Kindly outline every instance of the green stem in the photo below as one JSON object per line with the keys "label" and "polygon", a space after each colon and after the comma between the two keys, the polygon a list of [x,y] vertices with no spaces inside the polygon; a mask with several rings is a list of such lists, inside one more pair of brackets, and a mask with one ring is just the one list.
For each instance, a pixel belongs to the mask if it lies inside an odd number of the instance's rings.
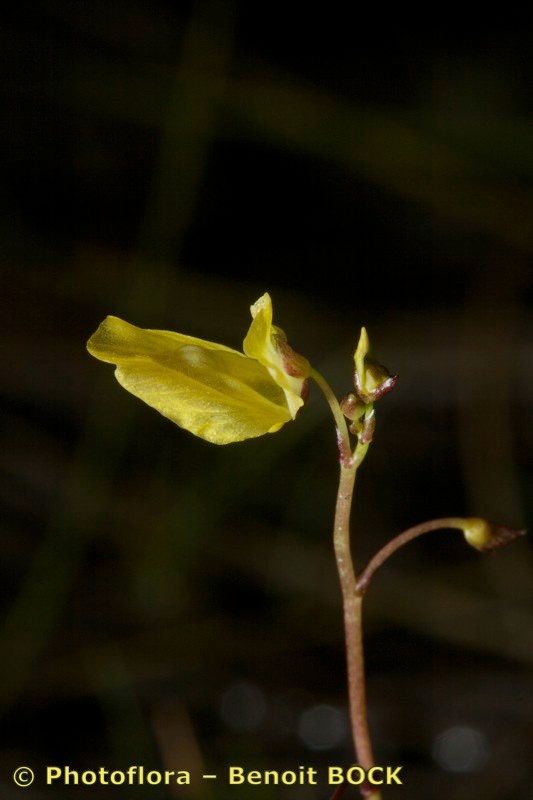
{"label": "green stem", "polygon": [[337,434],[337,443],[339,448],[341,463],[347,463],[351,462],[352,456],[350,438],[346,421],[334,392],[321,374],[316,369],[311,369],[311,376],[315,381],[323,393],[331,409],[335,422]]}

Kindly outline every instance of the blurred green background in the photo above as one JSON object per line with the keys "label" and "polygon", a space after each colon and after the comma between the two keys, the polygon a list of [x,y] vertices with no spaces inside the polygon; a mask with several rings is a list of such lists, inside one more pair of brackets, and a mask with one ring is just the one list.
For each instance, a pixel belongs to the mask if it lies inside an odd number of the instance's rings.
{"label": "blurred green background", "polygon": [[[442,19],[358,8],[355,22],[340,7],[216,0],[195,3],[51,0],[19,3],[4,12],[2,31],[2,259],[3,359],[2,382],[2,642],[0,783],[3,798],[125,797],[212,800],[243,797],[326,800],[327,786],[238,790],[199,782],[182,789],[44,787],[42,779],[23,791],[10,781],[14,767],[68,764],[80,770],[104,766],[223,771],[228,762],[269,769],[352,763],[347,723],[341,610],[330,537],[337,474],[335,441],[327,407],[315,390],[299,419],[274,436],[221,448],[197,441],[120,389],[110,369],[87,356],[84,342],[108,312],[145,327],[174,329],[239,348],[249,323],[249,305],[267,289],[273,295],[277,322],[341,395],[351,388],[352,353],[361,323],[367,325],[378,357],[400,376],[398,388],[380,404],[376,439],[359,479],[353,539],[359,566],[395,533],[424,519],[457,514],[480,515],[516,526],[527,526],[530,504],[532,417],[531,255],[533,250],[532,16],[483,12],[471,25],[461,16]],[[405,787],[387,791],[386,797],[448,800],[527,800],[533,779],[533,625],[531,544],[525,539],[489,558],[475,554],[454,533],[442,532],[413,543],[379,573],[366,604],[369,713],[379,764],[404,764]]]}

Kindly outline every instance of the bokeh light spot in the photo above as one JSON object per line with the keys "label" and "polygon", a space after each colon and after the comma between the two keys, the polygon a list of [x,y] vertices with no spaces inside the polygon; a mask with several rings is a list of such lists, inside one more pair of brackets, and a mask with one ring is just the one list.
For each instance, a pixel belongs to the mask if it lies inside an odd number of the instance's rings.
{"label": "bokeh light spot", "polygon": [[433,759],[445,770],[458,773],[464,773],[478,771],[485,763],[489,754],[489,747],[486,737],[480,730],[467,726],[459,725],[448,728],[437,736],[433,745]]}
{"label": "bokeh light spot", "polygon": [[263,692],[255,685],[243,682],[230,686],[223,694],[220,701],[220,716],[227,727],[237,731],[253,731],[260,727],[266,716],[266,702]]}
{"label": "bokeh light spot", "polygon": [[330,705],[322,704],[311,707],[301,714],[298,724],[298,733],[300,738],[309,749],[318,751],[332,749],[342,744],[346,739],[348,728],[346,713],[340,709]]}

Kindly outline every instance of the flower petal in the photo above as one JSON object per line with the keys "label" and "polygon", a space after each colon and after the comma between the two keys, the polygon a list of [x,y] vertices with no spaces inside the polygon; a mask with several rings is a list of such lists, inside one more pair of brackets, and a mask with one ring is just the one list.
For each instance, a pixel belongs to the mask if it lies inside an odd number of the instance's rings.
{"label": "flower petal", "polygon": [[304,402],[302,395],[304,391],[304,386],[310,373],[310,364],[305,358],[294,352],[287,342],[287,338],[284,331],[272,324],[273,313],[271,298],[267,292],[251,306],[252,322],[243,343],[243,349],[246,355],[255,359],[267,368],[274,381],[282,388],[285,394],[288,407],[293,419]]}
{"label": "flower petal", "polygon": [[116,378],[123,387],[180,426],[200,437],[217,444],[224,444],[258,436],[277,430],[292,418],[283,391],[271,378],[266,368],[256,361],[222,345],[168,331],[142,329],[111,316],[106,318],[87,344],[89,352],[98,359],[117,365]]}

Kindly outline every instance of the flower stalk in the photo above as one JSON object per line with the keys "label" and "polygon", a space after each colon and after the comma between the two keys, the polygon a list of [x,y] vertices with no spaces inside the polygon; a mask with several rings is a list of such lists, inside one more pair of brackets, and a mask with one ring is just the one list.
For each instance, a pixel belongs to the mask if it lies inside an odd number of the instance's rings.
{"label": "flower stalk", "polygon": [[488,552],[506,544],[519,537],[525,535],[526,531],[521,529],[515,529],[499,525],[493,525],[479,518],[465,518],[452,517],[432,520],[417,525],[410,528],[398,535],[386,544],[370,561],[357,580],[356,588],[359,593],[364,594],[367,590],[376,572],[392,554],[409,542],[424,534],[438,530],[454,529],[462,531],[467,542],[474,548],[483,552]]}
{"label": "flower stalk", "polygon": [[[358,464],[355,462],[347,468],[341,464],[334,525],[334,546],[343,602],[343,607],[351,729],[358,764],[367,771],[375,764],[367,716],[367,710],[362,617],[363,596],[358,590],[351,552],[350,533],[350,518],[354,487]],[[363,786],[360,791],[364,797],[380,800],[381,795],[373,789]]]}
{"label": "flower stalk", "polygon": [[[334,521],[333,542],[343,602],[343,607],[351,729],[357,762],[365,771],[374,766],[374,758],[367,716],[367,711],[362,618],[362,607],[363,595],[358,589],[351,548],[350,519],[357,471],[365,456],[370,442],[362,442],[360,438],[353,452],[345,419],[338,402],[328,383],[315,369],[311,374],[323,392],[332,411],[336,424],[340,469]],[[362,796],[370,800],[381,800],[381,794],[374,788],[363,784],[360,788]]]}

